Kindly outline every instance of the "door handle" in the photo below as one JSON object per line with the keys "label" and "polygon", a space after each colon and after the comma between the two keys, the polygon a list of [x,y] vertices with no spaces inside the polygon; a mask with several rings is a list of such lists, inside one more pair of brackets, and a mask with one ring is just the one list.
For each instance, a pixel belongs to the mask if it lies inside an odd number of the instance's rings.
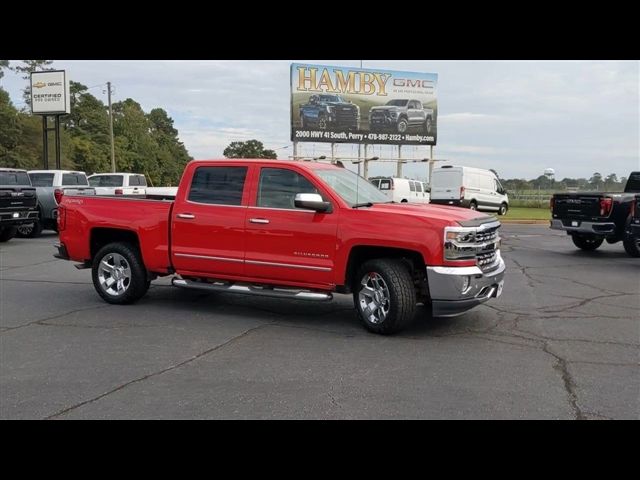
{"label": "door handle", "polygon": [[195,219],[195,215],[188,213],[181,213],[176,215],[178,216],[176,217],[183,219]]}
{"label": "door handle", "polygon": [[260,218],[252,218],[248,220],[250,223],[259,224],[269,224],[269,220],[268,219]]}

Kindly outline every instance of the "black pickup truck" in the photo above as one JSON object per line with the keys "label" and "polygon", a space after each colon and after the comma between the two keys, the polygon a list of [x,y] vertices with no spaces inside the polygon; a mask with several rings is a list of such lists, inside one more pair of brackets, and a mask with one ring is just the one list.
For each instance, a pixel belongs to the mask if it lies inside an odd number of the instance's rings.
{"label": "black pickup truck", "polygon": [[630,173],[623,193],[593,192],[582,192],[554,194],[551,199],[550,205],[552,215],[550,228],[565,231],[571,236],[574,243],[578,248],[588,251],[596,250],[605,240],[611,244],[623,240],[624,247],[628,254],[635,257],[640,257],[640,245],[637,239],[631,233],[632,214],[638,198],[636,194],[640,194],[640,171]]}
{"label": "black pickup truck", "polygon": [[26,170],[15,169],[11,168],[0,168],[0,242],[6,242],[15,236],[17,231],[18,226],[27,223],[31,223],[38,220],[37,197],[36,190],[32,185],[28,176]]}

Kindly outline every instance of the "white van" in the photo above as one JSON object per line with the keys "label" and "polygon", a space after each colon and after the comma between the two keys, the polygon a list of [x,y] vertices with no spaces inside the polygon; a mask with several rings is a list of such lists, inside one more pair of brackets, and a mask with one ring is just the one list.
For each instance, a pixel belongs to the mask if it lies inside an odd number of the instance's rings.
{"label": "white van", "polygon": [[492,171],[470,167],[446,165],[433,170],[431,182],[431,203],[436,204],[460,206],[474,210],[494,211],[501,215],[506,214],[509,206],[509,202],[507,194],[496,175]]}
{"label": "white van", "polygon": [[368,180],[386,195],[391,200],[398,203],[429,203],[429,190],[427,184],[421,181],[394,177],[373,177]]}

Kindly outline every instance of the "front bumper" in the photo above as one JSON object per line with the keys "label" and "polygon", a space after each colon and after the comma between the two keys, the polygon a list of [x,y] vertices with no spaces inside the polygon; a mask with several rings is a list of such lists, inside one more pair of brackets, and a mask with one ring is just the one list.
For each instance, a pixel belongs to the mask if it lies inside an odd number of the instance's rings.
{"label": "front bumper", "polygon": [[[447,317],[459,315],[492,298],[496,298],[501,294],[506,266],[498,251],[497,266],[490,271],[485,273],[478,267],[427,267],[427,275],[432,305],[433,317]],[[464,287],[467,281],[469,286]]]}
{"label": "front bumper", "polygon": [[31,223],[38,220],[38,210],[27,211],[29,210],[22,210],[20,211],[14,211],[4,212],[0,213],[0,224],[5,225],[21,225],[27,223]]}
{"label": "front bumper", "polygon": [[612,222],[592,222],[577,220],[568,220],[552,219],[550,222],[550,228],[552,229],[565,231],[570,234],[573,233],[579,233],[601,235],[607,235],[614,234],[616,229],[616,224]]}

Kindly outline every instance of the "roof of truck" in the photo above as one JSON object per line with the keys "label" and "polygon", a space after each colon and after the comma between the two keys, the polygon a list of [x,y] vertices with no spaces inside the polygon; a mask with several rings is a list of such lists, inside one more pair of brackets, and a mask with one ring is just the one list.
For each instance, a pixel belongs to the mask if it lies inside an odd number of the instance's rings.
{"label": "roof of truck", "polygon": [[26,170],[24,169],[15,168],[5,167],[0,167],[0,171],[15,172],[26,172]]}
{"label": "roof of truck", "polygon": [[260,159],[247,159],[225,158],[223,159],[193,160],[189,163],[211,163],[215,162],[226,163],[246,163],[267,164],[275,166],[286,166],[295,165],[307,169],[337,169],[341,167],[330,162],[330,160],[317,161],[305,160],[296,160],[298,161],[288,160]]}

